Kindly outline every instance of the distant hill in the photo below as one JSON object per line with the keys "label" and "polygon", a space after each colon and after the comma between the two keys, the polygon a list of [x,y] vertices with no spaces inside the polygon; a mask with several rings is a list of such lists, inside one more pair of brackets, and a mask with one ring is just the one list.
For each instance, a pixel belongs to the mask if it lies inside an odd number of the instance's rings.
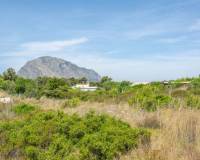
{"label": "distant hill", "polygon": [[80,78],[84,77],[88,79],[90,81],[99,81],[101,77],[100,76],[98,73],[93,70],[80,67],[68,61],[63,60],[63,59],[47,56],[43,57],[40,57],[31,61],[29,61],[18,71],[18,75],[23,77],[26,78],[34,79],[38,77],[45,77],[43,76],[52,77],[57,77],[62,78],[60,77],[69,78],[73,77],[76,78]]}

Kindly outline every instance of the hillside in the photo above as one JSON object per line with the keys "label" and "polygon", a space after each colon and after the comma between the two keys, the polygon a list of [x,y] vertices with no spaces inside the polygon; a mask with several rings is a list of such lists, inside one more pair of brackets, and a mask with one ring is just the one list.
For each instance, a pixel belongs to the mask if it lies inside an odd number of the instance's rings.
{"label": "hillside", "polygon": [[99,81],[100,79],[100,75],[94,71],[93,70],[80,67],[70,62],[58,58],[46,56],[47,57],[41,57],[28,62],[18,71],[18,75],[22,77],[27,78],[34,79],[38,77],[45,77],[43,76],[50,77],[55,77],[62,78],[60,77],[69,78],[73,77],[76,78],[80,78],[84,77],[88,79],[90,81]]}

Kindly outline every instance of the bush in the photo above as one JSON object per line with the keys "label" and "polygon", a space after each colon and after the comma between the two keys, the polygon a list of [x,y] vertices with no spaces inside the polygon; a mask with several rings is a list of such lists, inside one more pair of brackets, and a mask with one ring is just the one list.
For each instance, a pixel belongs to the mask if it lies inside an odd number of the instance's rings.
{"label": "bush", "polygon": [[200,97],[199,96],[191,95],[186,98],[186,102],[188,107],[193,108],[200,109]]}
{"label": "bush", "polygon": [[25,159],[36,160],[59,160],[64,159],[83,160],[87,159],[100,160],[111,160],[115,157],[132,149],[137,147],[141,140],[149,140],[150,135],[146,130],[135,128],[131,128],[128,124],[105,115],[97,115],[92,112],[81,118],[76,115],[68,116],[61,112],[50,112],[37,112],[29,116],[25,116],[22,120],[14,120],[6,122],[0,122],[0,136],[2,140],[0,144],[0,152],[2,157],[10,158],[8,154],[18,150],[21,156]]}
{"label": "bush", "polygon": [[161,107],[167,106],[171,101],[172,100],[171,97],[164,95],[148,94],[141,94],[139,93],[129,99],[128,100],[128,104],[131,106],[135,105],[137,107],[143,109],[147,111],[154,111]]}
{"label": "bush", "polygon": [[25,153],[28,158],[32,160],[38,160],[39,150],[39,149],[33,146],[29,146],[25,148]]}
{"label": "bush", "polygon": [[17,114],[25,114],[30,113],[36,110],[36,107],[28,104],[22,104],[15,106],[13,109],[13,111]]}
{"label": "bush", "polygon": [[0,88],[4,90],[5,91],[6,91],[11,94],[15,94],[17,92],[15,90],[16,86],[15,82],[11,81],[4,81],[0,83],[2,84],[1,85]]}
{"label": "bush", "polygon": [[63,108],[69,107],[73,108],[74,107],[78,107],[76,106],[80,105],[80,99],[78,98],[71,98],[73,99],[69,99],[65,100],[64,105],[63,103]]}

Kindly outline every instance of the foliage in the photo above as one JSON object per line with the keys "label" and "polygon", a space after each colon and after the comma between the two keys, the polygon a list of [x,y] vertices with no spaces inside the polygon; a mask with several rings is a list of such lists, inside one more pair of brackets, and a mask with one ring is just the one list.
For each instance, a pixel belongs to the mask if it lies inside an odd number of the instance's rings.
{"label": "foliage", "polygon": [[132,106],[136,105],[135,106],[148,111],[154,111],[161,107],[166,106],[171,102],[171,97],[167,95],[162,94],[161,90],[163,89],[153,86],[146,86],[141,90],[137,91],[135,95],[128,100],[129,105]]}
{"label": "foliage", "polygon": [[200,97],[195,95],[191,95],[186,98],[186,102],[188,107],[193,108],[200,109]]}
{"label": "foliage", "polygon": [[13,110],[15,113],[20,115],[21,114],[27,114],[32,112],[36,110],[36,107],[31,105],[25,104],[20,104],[16,106],[13,108]]}
{"label": "foliage", "polygon": [[5,81],[1,81],[0,86],[0,88],[4,90],[5,91],[6,91],[11,94],[15,94],[16,93],[15,86],[16,88],[16,84],[12,81],[7,80]]}
{"label": "foliage", "polygon": [[69,99],[65,100],[64,105],[63,103],[63,108],[69,107],[73,108],[74,107],[78,107],[76,106],[80,105],[80,99],[78,98],[71,98],[73,99]]}
{"label": "foliage", "polygon": [[37,87],[36,86],[36,82],[34,80],[26,79],[19,77],[16,80],[15,84],[16,84],[15,90],[17,94],[23,94],[28,97],[37,97],[38,93]]}
{"label": "foliage", "polygon": [[[150,134],[146,130],[137,128],[131,128],[128,124],[116,119],[110,117],[106,115],[97,115],[93,113],[89,113],[85,116],[81,118],[76,115],[69,116],[61,112],[52,112],[54,111],[44,112],[40,111],[25,117],[20,120],[15,120],[4,122],[0,122],[0,135],[1,139],[0,148],[0,156],[8,159],[15,156],[16,153],[25,159],[36,160],[58,160],[62,159],[85,160],[110,160],[122,153],[124,153],[138,146],[140,140],[145,140],[148,144]],[[32,108],[30,105],[30,107],[26,106],[25,108]]]}
{"label": "foliage", "polygon": [[82,84],[87,83],[88,79],[87,81],[87,78],[83,77],[79,79],[79,83],[84,83]]}
{"label": "foliage", "polygon": [[118,89],[119,92],[122,93],[129,89],[129,88],[131,85],[132,84],[128,81],[122,81],[119,86]]}
{"label": "foliage", "polygon": [[[36,79],[32,80],[19,77],[14,78],[5,78],[9,80],[6,80],[3,75],[0,79],[0,89],[12,94],[22,95],[26,97],[32,97],[39,98],[44,96],[50,98],[63,99],[67,99],[64,106],[75,106],[79,104],[79,101],[101,102],[105,103],[107,102],[116,104],[123,103],[127,103],[131,106],[135,106],[137,108],[149,111],[154,111],[162,107],[177,106],[181,106],[176,104],[182,99],[186,105],[186,106],[190,107],[199,108],[194,105],[199,103],[189,101],[196,101],[200,96],[200,78],[185,78],[172,81],[169,81],[169,83],[165,84],[161,82],[153,82],[149,84],[145,85],[138,85],[132,86],[131,82],[127,81],[115,82],[111,78],[106,76],[102,78],[100,82],[90,82],[90,86],[96,86],[99,88],[97,90],[92,92],[82,91],[73,87],[75,85],[81,83],[85,83],[87,80],[84,78],[77,79],[73,78],[65,79],[66,78],[44,77],[39,77]],[[9,68],[5,73],[12,73]],[[181,82],[187,82],[186,84]]]}
{"label": "foliage", "polygon": [[15,70],[13,68],[9,68],[4,72],[3,73],[3,79],[6,80],[15,81],[17,77]]}

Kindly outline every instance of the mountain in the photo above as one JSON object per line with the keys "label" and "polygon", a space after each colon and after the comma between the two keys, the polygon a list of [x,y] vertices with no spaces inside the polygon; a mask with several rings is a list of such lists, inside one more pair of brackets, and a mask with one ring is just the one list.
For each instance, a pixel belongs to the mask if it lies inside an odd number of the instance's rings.
{"label": "mountain", "polygon": [[43,76],[52,77],[57,77],[62,78],[60,77],[69,78],[73,77],[76,78],[80,78],[84,77],[88,79],[90,81],[99,81],[101,77],[100,76],[100,75],[93,70],[80,67],[68,61],[63,60],[63,59],[47,56],[43,57],[40,57],[31,61],[29,61],[18,71],[18,75],[22,77],[27,78],[34,79],[38,77],[45,77]]}

